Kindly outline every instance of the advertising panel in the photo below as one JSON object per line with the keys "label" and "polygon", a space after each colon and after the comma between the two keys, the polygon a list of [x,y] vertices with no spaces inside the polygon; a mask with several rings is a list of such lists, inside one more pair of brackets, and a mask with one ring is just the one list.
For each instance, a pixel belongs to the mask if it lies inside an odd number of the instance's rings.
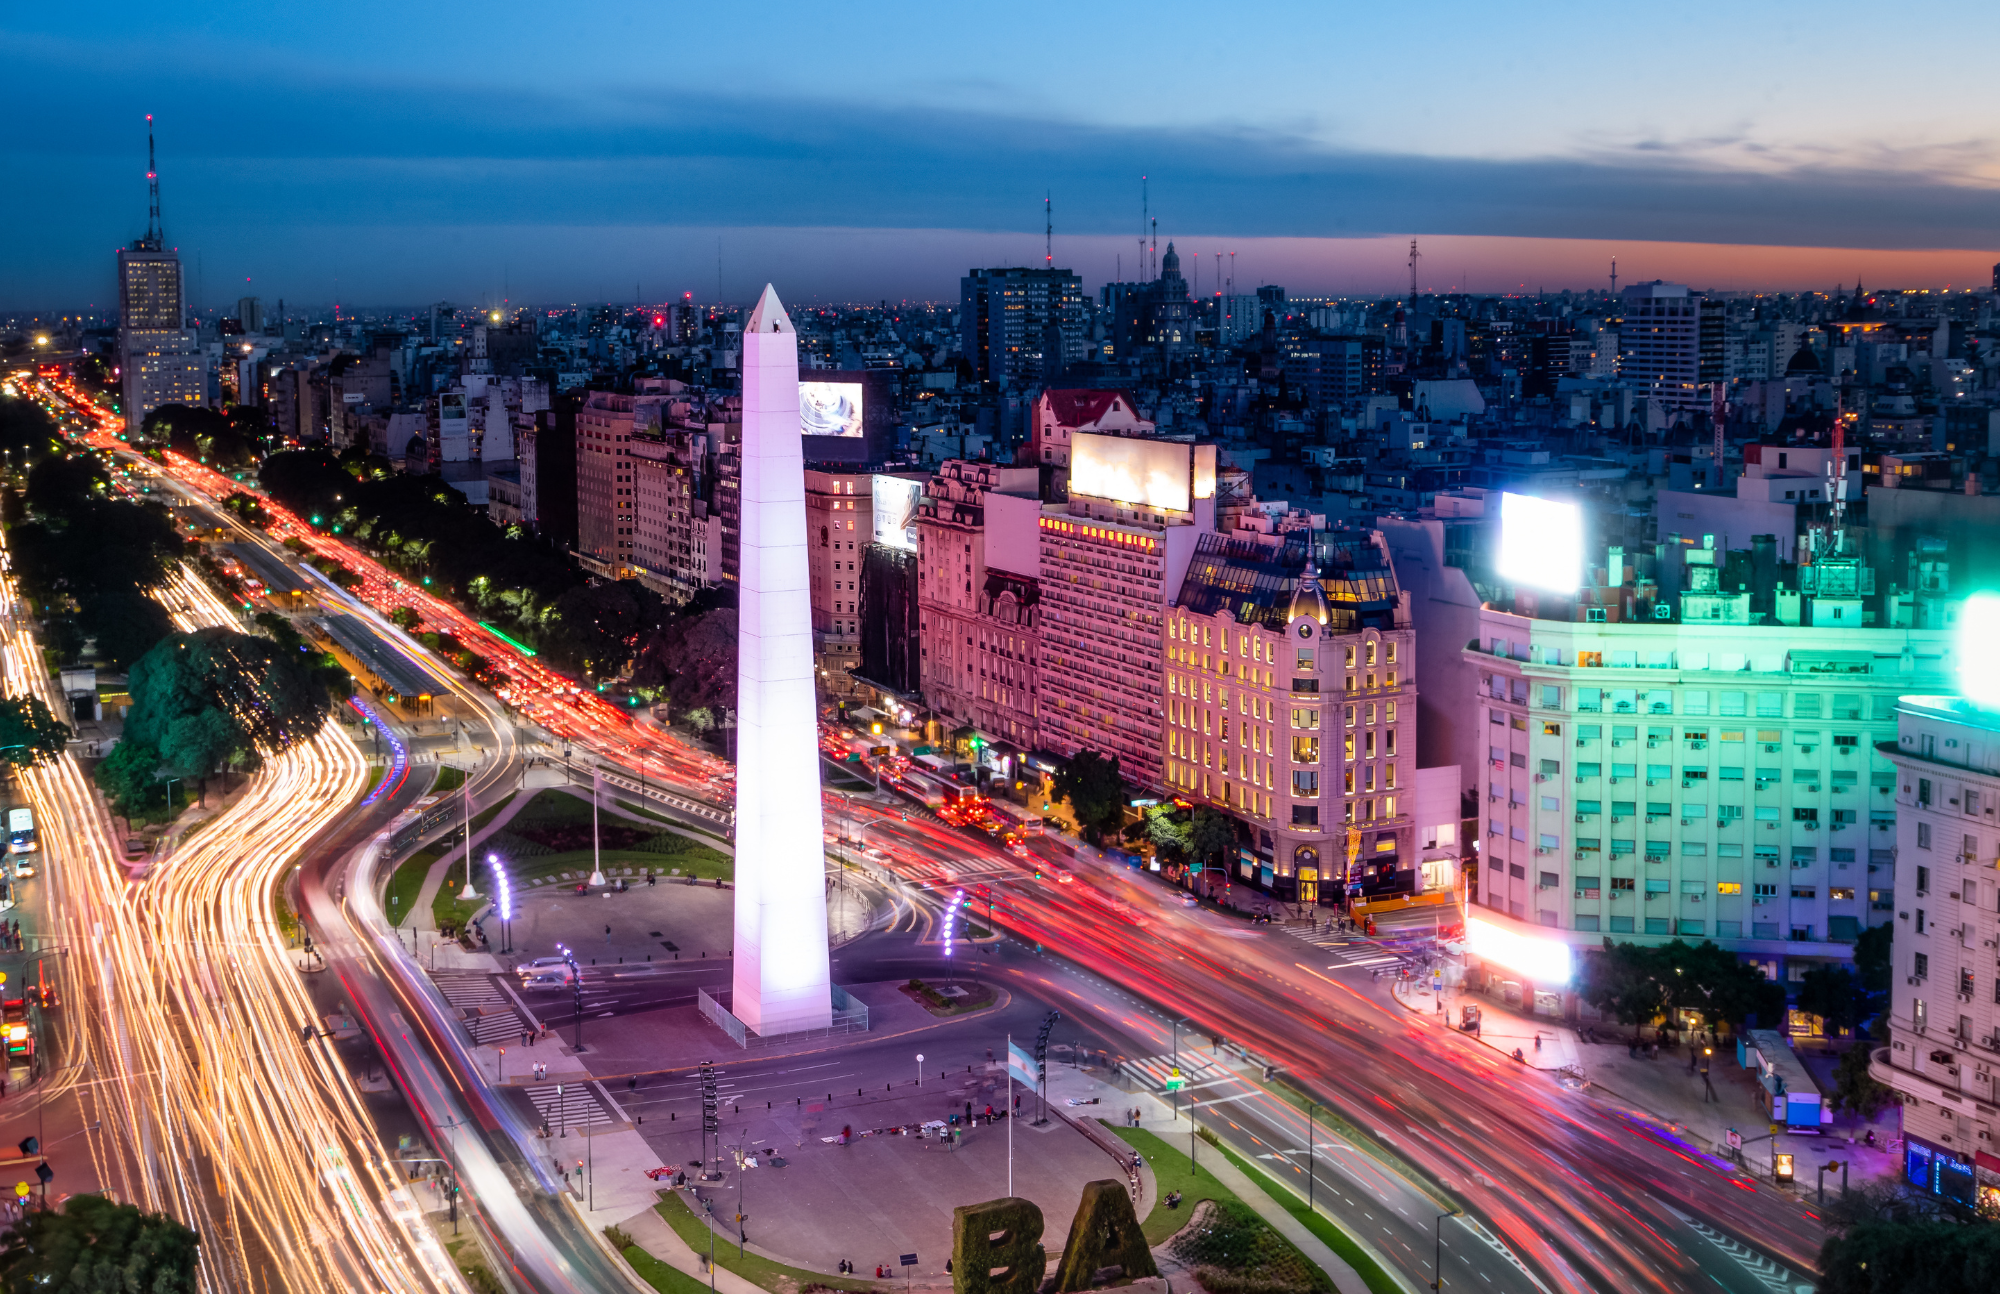
{"label": "advertising panel", "polygon": [[831,382],[802,380],[799,385],[801,428],[802,435],[859,438],[863,436],[863,385],[857,382]]}
{"label": "advertising panel", "polygon": [[890,475],[878,474],[872,477],[873,542],[911,553],[917,551],[916,518],[918,505],[923,495],[923,482]]}
{"label": "advertising panel", "polygon": [[1553,593],[1573,593],[1580,585],[1582,565],[1582,515],[1576,504],[1505,492],[1502,496],[1500,549],[1497,572],[1510,582]]}
{"label": "advertising panel", "polygon": [[1561,940],[1522,935],[1479,918],[1468,916],[1466,923],[1467,942],[1472,952],[1483,959],[1521,974],[1538,985],[1549,986],[1567,983],[1572,975],[1572,949]]}
{"label": "advertising panel", "polygon": [[1070,493],[1185,512],[1191,510],[1191,444],[1130,438],[1079,432],[1072,437]]}

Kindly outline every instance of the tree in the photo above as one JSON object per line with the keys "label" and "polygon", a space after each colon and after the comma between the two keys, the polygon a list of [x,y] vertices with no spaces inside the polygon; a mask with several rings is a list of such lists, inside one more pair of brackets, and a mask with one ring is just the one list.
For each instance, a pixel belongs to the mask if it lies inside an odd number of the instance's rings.
{"label": "tree", "polygon": [[30,694],[0,698],[0,763],[20,767],[60,754],[73,734],[69,727],[57,719],[44,702]]}
{"label": "tree", "polygon": [[1897,1181],[1867,1184],[1827,1203],[1823,1220],[1830,1234],[1821,1248],[1819,1294],[1883,1294],[1908,1290],[1934,1294],[1985,1294],[2000,1273],[2000,1227],[1973,1223],[1973,1208]]}
{"label": "tree", "polygon": [[119,741],[93,771],[93,777],[115,809],[129,818],[164,800],[164,786],[156,776],[162,758],[157,747],[128,738]]}
{"label": "tree", "polygon": [[28,474],[25,496],[30,509],[39,514],[61,514],[73,511],[105,494],[109,483],[108,475],[95,457],[87,454],[74,454],[46,459],[32,467]]}
{"label": "tree", "polygon": [[1204,806],[1195,809],[1189,830],[1187,847],[1191,861],[1204,867],[1219,858],[1225,858],[1236,847],[1237,837],[1235,822],[1227,815]]}
{"label": "tree", "polygon": [[1614,944],[1585,958],[1581,994],[1593,1007],[1625,1024],[1636,1027],[1656,1019],[1664,1009],[1667,999],[1665,987],[1660,983],[1654,950],[1627,942]]}
{"label": "tree", "polygon": [[332,706],[328,688],[306,653],[288,651],[270,640],[216,627],[167,637],[133,665],[128,681],[133,703],[125,725],[125,738],[154,747],[167,765],[202,778],[220,767],[234,749],[249,745],[271,752],[312,737],[324,722]]}
{"label": "tree", "polygon": [[1821,965],[1809,969],[1801,982],[1797,1003],[1798,1009],[1818,1017],[1837,1034],[1852,1031],[1871,1014],[1869,996],[1859,976],[1851,967],[1840,965]]}
{"label": "tree", "polygon": [[1842,1056],[1834,1075],[1833,1103],[1836,1109],[1856,1114],[1865,1119],[1871,1119],[1894,1097],[1890,1087],[1875,1080],[1869,1070],[1869,1059],[1873,1049],[1864,1039],[1850,1046]]}
{"label": "tree", "polygon": [[0,1288],[11,1290],[47,1289],[54,1291],[142,1291],[146,1294],[193,1294],[197,1289],[198,1234],[163,1214],[146,1213],[132,1205],[115,1203],[101,1195],[70,1196],[59,1212],[31,1212],[13,1228],[0,1255]]}
{"label": "tree", "polygon": [[100,591],[84,601],[77,621],[82,632],[95,640],[98,657],[113,669],[126,670],[174,628],[171,619],[161,603],[135,587]]}
{"label": "tree", "polygon": [[1854,961],[1861,988],[1868,995],[1860,1023],[1864,1026],[1878,1016],[1888,1003],[1892,982],[1891,954],[1894,928],[1893,923],[1885,923],[1863,931],[1856,942]]}
{"label": "tree", "polygon": [[1127,788],[1120,774],[1118,758],[1092,750],[1083,750],[1062,763],[1053,778],[1054,795],[1069,802],[1072,813],[1088,839],[1095,843],[1121,823],[1128,796]]}

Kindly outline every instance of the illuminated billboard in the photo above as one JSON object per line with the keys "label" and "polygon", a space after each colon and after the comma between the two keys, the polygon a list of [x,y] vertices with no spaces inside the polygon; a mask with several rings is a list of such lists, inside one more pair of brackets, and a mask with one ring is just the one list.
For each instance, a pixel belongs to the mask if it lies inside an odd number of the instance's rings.
{"label": "illuminated billboard", "polygon": [[1539,986],[1551,986],[1568,983],[1572,974],[1572,949],[1561,940],[1522,935],[1482,919],[1468,916],[1466,923],[1467,943],[1471,951],[1483,960],[1517,972]]}
{"label": "illuminated billboard", "polygon": [[1549,592],[1572,593],[1580,586],[1583,550],[1582,515],[1577,504],[1503,492],[1498,574],[1509,582]]}
{"label": "illuminated billboard", "polygon": [[1185,512],[1191,510],[1192,446],[1188,443],[1129,438],[1080,432],[1072,437],[1069,490],[1072,494]]}
{"label": "illuminated billboard", "polygon": [[889,475],[877,474],[872,477],[873,543],[908,552],[917,552],[916,518],[918,505],[923,495],[923,482]]}
{"label": "illuminated billboard", "polygon": [[801,381],[799,385],[801,435],[855,438],[863,437],[863,385],[857,382]]}
{"label": "illuminated billboard", "polygon": [[2000,672],[1992,668],[1991,659],[1985,655],[2000,638],[2000,594],[1981,592],[1967,598],[1960,611],[1955,655],[1957,679],[1961,694],[1983,709],[2000,709]]}

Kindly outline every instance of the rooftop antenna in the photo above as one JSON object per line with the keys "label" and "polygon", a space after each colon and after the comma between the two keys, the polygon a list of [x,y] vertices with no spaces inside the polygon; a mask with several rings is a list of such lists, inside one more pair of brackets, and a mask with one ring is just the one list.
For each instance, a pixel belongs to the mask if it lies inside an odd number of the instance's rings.
{"label": "rooftop antenna", "polygon": [[1045,268],[1052,269],[1053,264],[1052,249],[1052,198],[1045,190]]}
{"label": "rooftop antenna", "polygon": [[155,251],[161,250],[164,238],[163,222],[161,218],[153,122],[153,114],[147,114],[149,208],[147,231],[144,242],[144,250]]}
{"label": "rooftop antenna", "polygon": [[1152,279],[1159,278],[1159,268],[1157,242],[1157,218],[1151,218],[1151,243],[1149,251],[1149,273]]}
{"label": "rooftop antenna", "polygon": [[1139,276],[1144,279],[1147,273],[1146,237],[1149,220],[1149,198],[1148,177],[1142,174],[1142,223],[1139,244],[1140,257],[1139,268]]}
{"label": "rooftop antenna", "polygon": [[1617,261],[1615,255],[1611,259],[1610,282],[1610,289],[1611,295],[1615,298],[1617,295]]}
{"label": "rooftop antenna", "polygon": [[1418,292],[1417,263],[1421,255],[1418,249],[1418,240],[1413,237],[1410,244],[1409,258],[1410,282],[1410,299],[1413,306]]}

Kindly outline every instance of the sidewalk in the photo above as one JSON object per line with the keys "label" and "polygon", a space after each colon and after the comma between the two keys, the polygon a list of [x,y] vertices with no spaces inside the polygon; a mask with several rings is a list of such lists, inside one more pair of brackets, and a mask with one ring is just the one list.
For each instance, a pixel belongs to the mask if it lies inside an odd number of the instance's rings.
{"label": "sidewalk", "polygon": [[1553,1071],[1581,1068],[1580,1044],[1574,1030],[1555,1022],[1524,1016],[1484,998],[1459,992],[1447,986],[1443,995],[1445,1012],[1438,1014],[1438,1001],[1426,981],[1397,979],[1391,986],[1392,997],[1407,1010],[1426,1016],[1458,1033],[1460,1004],[1480,1007],[1481,1023],[1478,1032],[1462,1034],[1510,1057],[1519,1048],[1523,1063],[1534,1069]]}
{"label": "sidewalk", "polygon": [[[1756,1175],[1768,1177],[1772,1150],[1799,1155],[1797,1177],[1802,1189],[1812,1189],[1817,1165],[1809,1157],[1838,1155],[1851,1163],[1849,1183],[1897,1176],[1903,1169],[1899,1156],[1886,1148],[1900,1129],[1895,1106],[1886,1106],[1872,1121],[1841,1113],[1819,1135],[1782,1133],[1771,1143],[1768,1097],[1753,1073],[1738,1065],[1734,1041],[1722,1040],[1708,1058],[1711,1098],[1698,1071],[1690,1073],[1687,1046],[1663,1049],[1655,1061],[1643,1047],[1635,1057],[1624,1040],[1585,1043],[1569,1025],[1531,1017],[1479,995],[1457,993],[1448,987],[1444,996],[1455,1033],[1460,1003],[1478,1005],[1482,1014],[1482,1033],[1470,1036],[1508,1055],[1521,1046],[1526,1065],[1545,1071],[1570,1071],[1586,1092],[1606,1101],[1620,1116],[1647,1127],[1649,1132],[1683,1139],[1703,1151],[1728,1159],[1727,1133],[1733,1129],[1747,1139],[1743,1161]],[[1391,990],[1399,1005],[1442,1023],[1427,985],[1399,981]],[[1829,1062],[1800,1051],[1823,1094],[1831,1093]],[[1871,1128],[1878,1144],[1872,1150],[1859,1140]],[[1609,1040],[1621,1027],[1610,1026],[1593,1031]],[[1531,1048],[1536,1033],[1543,1039],[1540,1053]]]}

